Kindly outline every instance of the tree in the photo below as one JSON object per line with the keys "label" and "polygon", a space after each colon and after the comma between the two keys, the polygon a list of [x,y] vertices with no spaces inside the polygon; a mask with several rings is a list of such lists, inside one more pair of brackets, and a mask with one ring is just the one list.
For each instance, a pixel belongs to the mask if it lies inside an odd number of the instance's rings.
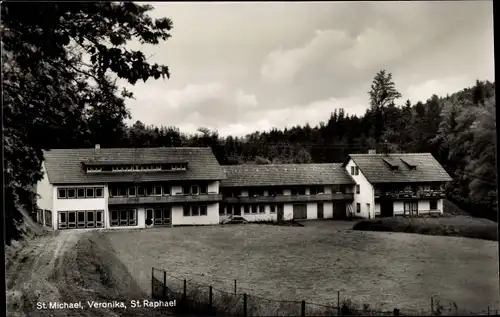
{"label": "tree", "polygon": [[370,132],[371,136],[374,137],[377,142],[381,142],[381,137],[384,131],[384,114],[386,111],[387,107],[395,105],[395,100],[402,96],[396,89],[391,73],[386,73],[386,70],[380,70],[375,76],[371,85],[371,89],[368,93],[370,98],[370,108],[367,112],[366,116],[372,128]]}
{"label": "tree", "polygon": [[[29,189],[42,177],[41,166],[43,149],[62,147],[91,146],[93,141],[102,137],[111,126],[119,126],[128,115],[123,99],[133,97],[126,89],[119,94],[113,78],[123,78],[133,85],[139,80],[146,81],[151,78],[169,77],[168,66],[149,63],[142,52],[128,49],[126,43],[135,39],[144,44],[156,44],[169,38],[173,22],[166,18],[153,20],[146,14],[153,8],[148,5],[140,5],[129,2],[121,3],[61,3],[32,3],[28,14],[24,3],[9,2],[2,5],[2,46],[3,72],[5,165],[6,185],[5,195],[7,243],[19,233],[15,225],[22,220],[18,207],[32,205],[33,192]],[[105,125],[105,129],[96,129],[101,125]]]}

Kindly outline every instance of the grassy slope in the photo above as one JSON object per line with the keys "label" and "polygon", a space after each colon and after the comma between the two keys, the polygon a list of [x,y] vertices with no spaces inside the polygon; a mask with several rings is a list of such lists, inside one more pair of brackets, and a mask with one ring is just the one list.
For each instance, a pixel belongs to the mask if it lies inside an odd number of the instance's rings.
{"label": "grassy slope", "polygon": [[[119,257],[127,266],[143,289],[149,289],[151,267],[165,268],[169,274],[212,285],[216,288],[230,292],[234,289],[234,279],[238,279],[238,291],[279,300],[300,300],[328,304],[336,303],[338,290],[342,297],[350,297],[359,305],[366,303],[384,310],[391,310],[396,307],[403,310],[429,309],[431,295],[436,294],[441,298],[452,299],[462,308],[471,311],[486,310],[488,305],[496,305],[499,290],[497,280],[491,277],[498,275],[498,259],[496,243],[478,240],[449,237],[438,237],[406,234],[350,231],[343,228],[337,230],[334,222],[324,221],[322,226],[288,227],[249,224],[245,225],[141,230],[113,232],[107,233]],[[167,281],[172,288],[182,289],[182,281],[168,277]],[[480,288],[483,296],[476,296]],[[188,289],[195,285],[188,283]]]}

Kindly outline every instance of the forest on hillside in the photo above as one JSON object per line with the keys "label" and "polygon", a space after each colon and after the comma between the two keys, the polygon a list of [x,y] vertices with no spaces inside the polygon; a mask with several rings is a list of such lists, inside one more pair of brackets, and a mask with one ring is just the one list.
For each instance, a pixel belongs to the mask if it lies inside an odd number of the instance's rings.
{"label": "forest on hillside", "polygon": [[[137,122],[130,127],[124,122],[131,117],[125,102],[134,94],[117,86],[116,77],[133,83],[170,77],[168,66],[150,63],[143,53],[128,48],[127,44],[134,38],[141,43],[155,45],[168,39],[173,24],[169,18],[152,19],[148,14],[153,8],[147,4],[123,3],[53,3],[35,4],[31,14],[26,14],[24,6],[11,2],[2,6],[2,68],[4,135],[5,218],[7,242],[19,236],[19,224],[23,221],[19,208],[36,209],[33,187],[42,176],[41,167],[43,149],[92,147],[96,144],[106,147],[210,146],[221,164],[254,163],[258,164],[281,163],[342,162],[349,153],[363,153],[372,148],[380,152],[431,152],[454,178],[447,190],[448,197],[475,215],[496,219],[496,168],[495,153],[496,133],[494,83],[478,80],[475,85],[448,96],[432,96],[426,101],[398,103],[402,98],[389,72],[382,70],[376,74],[371,87],[367,87],[370,101],[363,116],[348,115],[345,110],[332,108],[331,116],[313,126],[306,124],[289,128],[255,132],[244,137],[222,137],[216,132],[200,126],[199,133],[193,135],[181,134],[176,127],[150,126]],[[83,58],[84,54],[90,55],[90,61]]]}

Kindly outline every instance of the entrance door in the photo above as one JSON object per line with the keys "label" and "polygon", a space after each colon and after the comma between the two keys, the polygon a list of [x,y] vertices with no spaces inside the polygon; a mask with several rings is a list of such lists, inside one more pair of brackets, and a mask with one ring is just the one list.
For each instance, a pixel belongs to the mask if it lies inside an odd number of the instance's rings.
{"label": "entrance door", "polygon": [[307,219],[307,205],[305,204],[294,204],[293,207],[293,218],[296,219]]}
{"label": "entrance door", "polygon": [[346,204],[344,203],[334,203],[333,206],[333,219],[345,219],[346,217]]}
{"label": "entrance door", "polygon": [[234,208],[234,215],[237,216],[241,216],[241,206],[239,205],[235,205]]}
{"label": "entrance door", "polygon": [[145,222],[147,226],[149,226],[153,225],[154,221],[153,218],[153,214],[154,210],[152,208],[148,208],[147,210],[146,208],[146,220]]}
{"label": "entrance door", "polygon": [[394,213],[394,206],[392,201],[388,201],[390,202],[381,202],[380,205],[380,212],[382,217],[393,217]]}
{"label": "entrance door", "polygon": [[277,209],[277,220],[279,221],[283,221],[284,217],[284,205],[282,204],[278,204]]}
{"label": "entrance door", "polygon": [[317,218],[319,219],[323,219],[324,217],[324,207],[323,203],[317,203]]}

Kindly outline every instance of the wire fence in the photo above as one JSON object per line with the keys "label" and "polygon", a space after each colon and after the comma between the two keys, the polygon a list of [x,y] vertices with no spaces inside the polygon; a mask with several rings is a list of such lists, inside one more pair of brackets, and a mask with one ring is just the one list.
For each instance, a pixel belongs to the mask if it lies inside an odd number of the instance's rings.
{"label": "wire fence", "polygon": [[331,305],[322,304],[305,301],[290,301],[269,299],[244,292],[239,292],[235,279],[231,290],[222,290],[207,284],[197,283],[193,281],[167,274],[166,270],[152,268],[152,297],[156,300],[176,300],[174,309],[180,312],[217,316],[338,316],[359,315],[382,316],[418,316],[429,315],[433,316],[448,315],[459,315],[463,316],[486,315],[499,316],[499,311],[489,307],[482,312],[471,312],[459,309],[455,302],[433,295],[430,299],[430,305],[424,309],[417,310],[401,309],[395,308],[389,311],[372,310],[367,304],[360,308],[349,299],[343,298],[338,291]]}

